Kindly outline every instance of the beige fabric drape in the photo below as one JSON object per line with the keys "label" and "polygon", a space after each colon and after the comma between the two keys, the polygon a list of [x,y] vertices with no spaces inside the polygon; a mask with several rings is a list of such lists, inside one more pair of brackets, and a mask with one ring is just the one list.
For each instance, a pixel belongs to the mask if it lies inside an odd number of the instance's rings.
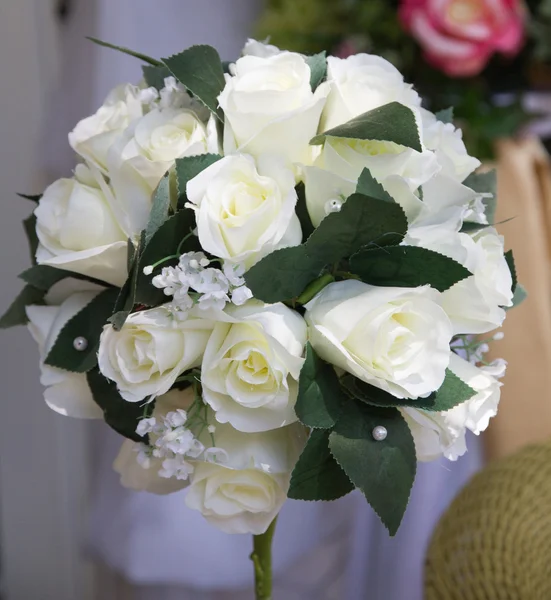
{"label": "beige fabric drape", "polygon": [[497,144],[498,196],[497,223],[513,218],[509,221],[496,227],[505,237],[506,249],[513,248],[519,280],[528,291],[528,300],[509,312],[503,330],[506,338],[491,345],[490,358],[504,357],[508,363],[499,411],[485,434],[486,457],[491,460],[511,453],[529,443],[541,441],[551,437],[551,174],[549,158],[538,140],[529,138],[521,140],[503,140]]}

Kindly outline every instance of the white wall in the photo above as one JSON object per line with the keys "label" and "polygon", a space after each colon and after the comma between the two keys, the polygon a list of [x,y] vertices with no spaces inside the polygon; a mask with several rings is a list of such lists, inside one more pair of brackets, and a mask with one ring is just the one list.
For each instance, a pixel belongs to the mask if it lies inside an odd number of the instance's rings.
{"label": "white wall", "polygon": [[[2,581],[6,600],[78,600],[87,598],[89,585],[78,545],[84,490],[85,443],[82,438],[82,425],[53,413],[44,405],[39,379],[36,346],[23,327],[0,333],[0,536]],[[0,309],[4,311],[21,286],[16,275],[31,265],[20,223],[32,210],[32,204],[15,196],[15,191],[34,193],[41,190],[44,183],[35,167],[39,146],[49,84],[54,80],[58,62],[52,0],[0,0],[0,303]]]}

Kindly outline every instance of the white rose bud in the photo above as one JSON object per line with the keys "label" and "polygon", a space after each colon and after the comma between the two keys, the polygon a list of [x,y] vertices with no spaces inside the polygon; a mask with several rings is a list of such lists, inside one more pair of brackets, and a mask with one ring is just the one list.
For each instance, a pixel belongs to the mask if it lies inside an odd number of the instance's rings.
{"label": "white rose bud", "polygon": [[218,426],[216,430],[216,445],[227,452],[228,461],[223,465],[197,461],[185,501],[188,507],[200,511],[210,523],[226,533],[259,535],[265,532],[284,504],[289,486],[291,472],[304,445],[304,428],[298,424],[261,433],[249,434],[240,433],[228,426]]}
{"label": "white rose bud", "polygon": [[450,369],[461,379],[478,392],[474,397],[448,411],[440,413],[409,408],[400,409],[413,434],[418,461],[431,461],[443,456],[451,460],[456,460],[467,451],[465,435],[467,429],[478,435],[487,428],[491,417],[496,415],[500,397],[501,383],[495,378],[503,376],[505,367],[504,362],[496,367],[479,368],[452,353],[450,360]]}
{"label": "white rose bud", "polygon": [[223,158],[204,170],[187,184],[187,194],[190,201],[196,208],[199,240],[203,249],[216,256],[231,262],[242,263],[249,267],[275,249],[300,244],[302,239],[300,224],[295,212],[297,198],[293,173],[281,160],[268,156],[261,156],[256,163],[252,156],[244,155],[232,155]]}
{"label": "white rose bud", "polygon": [[[40,357],[41,383],[45,387],[44,398],[48,406],[53,410],[63,415],[79,418],[102,418],[103,412],[94,401],[85,374],[71,372],[46,365],[44,361],[52,348],[60,332],[67,322],[83,309],[101,291],[99,287],[97,291],[81,291],[65,297],[59,306],[45,305],[27,306],[26,311],[29,321],[28,327],[31,334],[38,345]],[[81,290],[89,285],[79,281]]]}
{"label": "white rose bud", "polygon": [[499,236],[494,228],[488,227],[473,235],[448,231],[429,227],[411,228],[405,243],[427,248],[449,256],[466,267],[473,275],[457,283],[442,294],[442,305],[452,322],[455,334],[484,333],[501,326],[505,318],[505,307],[512,306],[512,276],[504,256],[503,238]]}
{"label": "white rose bud", "polygon": [[415,398],[427,396],[442,385],[450,359],[451,323],[440,305],[441,297],[439,292],[427,286],[413,288],[375,287],[355,280],[331,283],[321,291],[306,307],[305,319],[308,325],[310,342],[322,359],[399,398]]}
{"label": "white rose bud", "polygon": [[68,270],[95,278],[121,287],[127,276],[127,236],[113,213],[115,200],[109,187],[99,172],[80,165],[72,179],[61,179],[55,182],[46,189],[35,211],[37,220],[36,229],[39,241],[36,257],[38,263]]}
{"label": "white rose bud", "polygon": [[365,54],[357,54],[344,59],[330,56],[327,60],[328,67],[327,78],[331,85],[331,91],[328,97],[323,113],[320,131],[326,131],[344,123],[359,115],[391,102],[396,101],[410,107],[418,107],[421,103],[420,98],[411,85],[405,83],[402,75],[390,62],[378,56]]}
{"label": "white rose bud", "polygon": [[108,151],[121,135],[131,122],[143,115],[143,107],[140,98],[140,88],[129,84],[124,84],[118,86],[110,92],[102,105],[95,114],[80,121],[69,135],[69,142],[72,148],[81,156],[105,172]]}
{"label": "white rose bud", "polygon": [[250,432],[270,430],[294,422],[297,418],[294,411],[298,390],[298,380],[304,360],[303,355],[306,342],[306,326],[301,316],[282,304],[266,305],[258,301],[251,300],[242,306],[226,308],[226,322],[217,322],[205,351],[202,367],[203,398],[216,412],[216,419],[221,423],[227,422],[240,431]]}
{"label": "white rose bud", "polygon": [[190,317],[183,321],[176,318],[170,310],[163,306],[131,314],[119,332],[110,325],[106,325],[101,335],[98,356],[99,368],[104,375],[115,382],[122,397],[129,402],[138,402],[150,396],[158,396],[168,392],[180,374],[201,364],[201,359],[213,326],[212,322],[204,319]]}
{"label": "white rose bud", "polygon": [[307,163],[311,161],[312,149],[308,144],[318,131],[320,117],[329,89],[325,83],[312,92],[310,84],[310,69],[302,55],[289,52],[274,53],[267,52],[241,57],[232,67],[232,76],[226,76],[226,86],[217,100],[225,115],[224,154],[230,154],[236,150],[257,156],[266,153],[279,153],[289,161]]}
{"label": "white rose bud", "polygon": [[126,228],[135,233],[144,228],[147,223],[151,207],[152,194],[163,176],[174,164],[177,158],[202,154],[209,152],[218,153],[214,120],[207,126],[199,119],[195,112],[185,109],[166,108],[153,110],[133,123],[110,150],[107,161],[108,172],[115,192],[119,209],[125,217]]}

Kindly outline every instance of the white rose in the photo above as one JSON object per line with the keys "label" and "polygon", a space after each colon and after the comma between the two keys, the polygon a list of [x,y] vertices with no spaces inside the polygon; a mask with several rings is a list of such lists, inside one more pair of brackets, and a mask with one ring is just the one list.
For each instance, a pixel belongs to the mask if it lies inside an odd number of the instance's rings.
{"label": "white rose", "polygon": [[491,417],[496,415],[500,397],[501,384],[496,378],[504,375],[504,362],[492,367],[479,368],[452,353],[450,360],[450,369],[461,379],[478,392],[474,397],[448,411],[440,413],[409,408],[400,409],[413,434],[418,461],[431,461],[443,456],[451,460],[456,460],[467,451],[465,436],[467,429],[478,435],[487,428]]}
{"label": "white rose", "polygon": [[294,410],[298,391],[298,380],[304,360],[303,355],[306,342],[306,326],[301,316],[282,304],[266,305],[258,301],[252,300],[241,306],[228,308],[224,317],[228,322],[217,322],[206,348],[202,365],[203,398],[215,411],[217,420],[222,423],[228,422],[238,430],[248,432],[262,431],[277,428],[297,420]]}
{"label": "white rose", "polygon": [[451,324],[440,304],[441,294],[428,286],[413,288],[376,287],[354,280],[331,283],[306,305],[306,319],[311,344],[322,359],[399,398],[416,398],[426,396],[439,388],[443,382],[450,358]]}
{"label": "white rose", "polygon": [[322,84],[313,93],[310,84],[310,69],[302,55],[289,52],[260,56],[244,56],[231,66],[233,76],[226,76],[226,86],[217,100],[225,115],[224,154],[230,154],[236,150],[256,156],[267,153],[279,153],[291,162],[300,162],[308,164],[311,160],[312,150],[308,142],[317,134],[321,114],[329,89],[327,84]]}
{"label": "white rose", "polygon": [[126,223],[126,228],[135,233],[144,228],[147,223],[151,207],[152,195],[164,174],[174,165],[176,159],[210,152],[217,153],[216,127],[213,120],[206,126],[193,111],[187,109],[157,108],[136,121],[128,128],[109,152],[107,160],[108,173],[116,196],[119,220]]}
{"label": "white rose", "polygon": [[[94,401],[85,374],[74,373],[47,365],[44,362],[65,324],[91,302],[99,292],[100,288],[95,291],[81,291],[65,297],[59,306],[47,305],[27,306],[26,311],[29,321],[28,327],[31,334],[38,345],[40,357],[41,383],[45,387],[44,398],[48,406],[53,410],[64,415],[79,418],[101,418],[103,414],[101,409]],[[87,285],[79,281],[81,289]]]}
{"label": "white rose", "polygon": [[421,113],[423,128],[423,139],[427,148],[436,152],[437,159],[442,168],[442,172],[460,182],[464,181],[466,177],[476,170],[481,164],[479,160],[469,155],[462,138],[462,131],[455,128],[453,124],[440,122],[433,113],[421,108]]}
{"label": "white rose", "polygon": [[140,96],[141,91],[138,87],[128,84],[118,86],[110,92],[103,104],[95,114],[80,121],[69,135],[69,142],[72,148],[81,156],[92,164],[105,171],[107,155],[110,148],[131,122],[143,115],[143,108]]}
{"label": "white rose", "polygon": [[46,189],[35,211],[37,220],[36,229],[39,241],[36,257],[38,263],[68,270],[95,278],[121,287],[127,276],[127,235],[114,215],[115,201],[111,190],[100,173],[81,164],[76,171],[75,177],[56,181]]}
{"label": "white rose", "polygon": [[110,325],[106,325],[101,335],[98,356],[99,368],[104,375],[115,382],[122,397],[129,402],[138,402],[150,396],[157,396],[166,393],[184,371],[200,365],[202,356],[213,327],[212,322],[191,316],[185,320],[180,320],[164,306],[131,314],[119,332]]}
{"label": "white rose", "polygon": [[359,115],[389,103],[396,101],[410,107],[418,107],[421,103],[421,99],[410,84],[406,84],[400,72],[388,61],[378,56],[365,54],[357,54],[344,59],[330,56],[327,60],[328,67],[327,78],[331,85],[331,91],[329,95],[323,112],[320,131],[326,131],[344,123]]}
{"label": "white rose", "polygon": [[223,158],[204,170],[187,184],[187,194],[190,201],[196,207],[198,232],[202,248],[214,255],[232,262],[246,263],[247,268],[277,248],[298,245],[302,240],[300,224],[295,212],[297,197],[294,187],[294,174],[277,158],[266,156],[259,157],[256,165],[253,157],[246,155],[231,155]]}
{"label": "white rose", "polygon": [[473,275],[457,283],[442,294],[442,306],[447,313],[454,327],[454,334],[463,333],[484,333],[501,326],[505,318],[505,307],[512,306],[512,276],[504,256],[503,238],[497,234],[495,229],[488,227],[473,235],[442,230],[433,227],[411,228],[406,239],[406,244],[424,247],[444,254],[465,266]]}
{"label": "white rose", "polygon": [[285,502],[290,480],[290,474],[304,445],[304,428],[298,424],[261,433],[249,434],[240,433],[228,426],[218,426],[215,435],[216,446],[226,450],[228,460],[223,464],[196,462],[185,500],[188,507],[200,511],[208,521],[226,533],[259,535],[265,532]]}
{"label": "white rose", "polygon": [[[433,177],[440,168],[433,152],[426,150],[418,152],[392,142],[348,139],[330,139],[325,142],[321,153],[316,159],[313,166],[304,168],[304,178],[307,206],[312,223],[317,226],[326,215],[326,203],[332,199],[345,199],[355,191],[358,179],[364,168],[368,168],[372,175],[391,194],[395,193],[394,181],[398,179],[402,185],[405,184],[409,192],[406,196],[407,201],[410,195],[414,197],[413,201],[403,205],[405,209],[421,210],[422,202],[412,193],[420,186]],[[401,203],[402,193],[395,198]]]}

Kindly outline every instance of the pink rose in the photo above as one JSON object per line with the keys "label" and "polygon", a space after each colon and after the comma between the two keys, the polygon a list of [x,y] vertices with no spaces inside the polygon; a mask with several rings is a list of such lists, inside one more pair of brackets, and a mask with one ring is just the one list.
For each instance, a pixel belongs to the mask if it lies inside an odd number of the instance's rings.
{"label": "pink rose", "polygon": [[414,36],[424,49],[427,61],[450,76],[457,77],[464,77],[476,75],[483,69],[492,55],[497,52],[512,56],[519,52],[524,40],[524,6],[522,0],[401,0],[400,17],[405,28]]}

